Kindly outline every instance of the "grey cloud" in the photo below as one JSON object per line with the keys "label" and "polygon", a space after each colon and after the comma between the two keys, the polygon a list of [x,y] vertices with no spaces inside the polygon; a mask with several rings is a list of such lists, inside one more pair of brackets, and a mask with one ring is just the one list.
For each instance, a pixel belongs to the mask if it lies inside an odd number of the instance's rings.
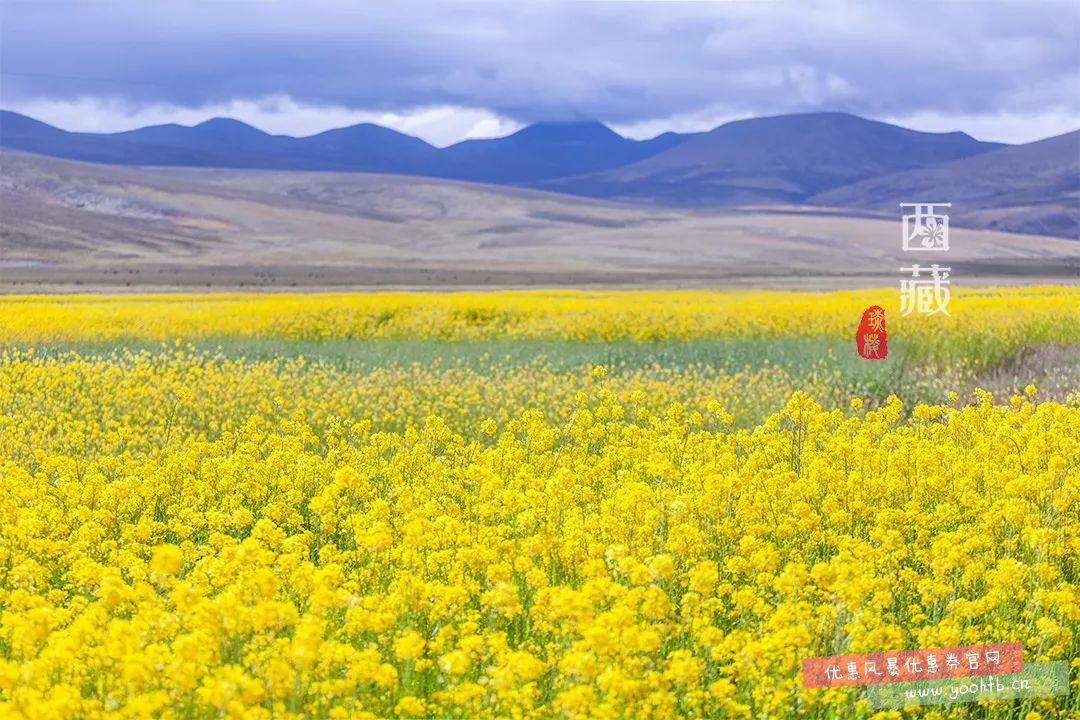
{"label": "grey cloud", "polygon": [[440,104],[480,107],[520,120],[596,117],[619,124],[719,107],[733,114],[761,114],[827,108],[873,115],[1015,113],[1053,110],[1080,115],[1080,5],[1072,2],[922,2],[521,3],[165,2],[7,2],[3,4],[0,102],[37,98],[109,97],[133,103],[162,102],[190,106],[283,93],[301,102],[390,111]]}

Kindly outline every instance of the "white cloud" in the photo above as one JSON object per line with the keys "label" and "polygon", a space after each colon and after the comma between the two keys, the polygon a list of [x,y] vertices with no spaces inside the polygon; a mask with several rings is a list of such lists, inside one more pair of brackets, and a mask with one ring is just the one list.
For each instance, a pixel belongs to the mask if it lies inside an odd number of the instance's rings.
{"label": "white cloud", "polygon": [[750,117],[750,114],[732,112],[729,108],[713,107],[697,112],[672,115],[628,123],[611,124],[612,129],[624,136],[640,140],[649,139],[668,131],[683,133],[707,131],[725,123]]}
{"label": "white cloud", "polygon": [[[570,2],[375,2],[278,0],[260,4],[257,14],[244,2],[194,3],[176,0],[121,0],[102,3],[36,1],[5,3],[0,48],[3,69],[3,104],[40,98],[121,97],[141,107],[156,102],[197,109],[241,98],[288,97],[323,114],[351,107],[348,120],[394,113],[389,122],[417,114],[416,108],[467,108],[521,121],[600,118],[626,124],[694,112],[724,101],[734,113],[762,115],[797,111],[843,109],[863,115],[1040,113],[1080,111],[1077,71],[1080,66],[1080,5],[1075,0],[915,3],[894,0],[866,3],[837,0],[794,2],[626,3]],[[502,131],[500,122],[467,116],[455,133]],[[293,132],[302,118],[293,117],[282,125]],[[326,126],[319,116],[306,124]]]}
{"label": "white cloud", "polygon": [[483,109],[452,106],[423,107],[395,112],[372,111],[335,106],[320,106],[300,103],[287,96],[277,95],[256,100],[240,100],[190,107],[159,103],[133,105],[129,102],[114,99],[84,96],[70,100],[39,98],[5,104],[7,108],[69,131],[113,132],[166,123],[192,125],[214,117],[227,117],[240,120],[270,133],[303,136],[363,122],[373,123],[419,137],[440,147],[465,139],[506,135],[520,128],[520,123]]}

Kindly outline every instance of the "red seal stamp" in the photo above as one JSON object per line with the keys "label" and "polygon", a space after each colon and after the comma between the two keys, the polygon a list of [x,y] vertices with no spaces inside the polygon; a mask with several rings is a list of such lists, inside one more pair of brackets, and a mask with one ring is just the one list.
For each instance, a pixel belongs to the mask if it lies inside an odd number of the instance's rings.
{"label": "red seal stamp", "polygon": [[874,360],[886,359],[888,352],[885,312],[882,307],[875,305],[866,309],[863,314],[856,333],[856,343],[858,354],[864,358]]}

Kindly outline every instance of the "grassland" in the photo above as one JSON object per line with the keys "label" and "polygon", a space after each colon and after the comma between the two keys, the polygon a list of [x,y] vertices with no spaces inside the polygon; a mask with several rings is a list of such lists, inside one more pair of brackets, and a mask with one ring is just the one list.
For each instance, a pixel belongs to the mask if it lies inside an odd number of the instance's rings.
{"label": "grassland", "polygon": [[[750,207],[708,211],[614,203],[539,191],[416,177],[352,173],[165,168],[143,169],[73,162],[2,150],[3,181],[0,185],[0,292],[168,290],[207,292],[232,288],[481,287],[655,286],[816,283],[819,288],[892,282],[902,258],[897,238],[899,218],[870,217],[819,207]],[[988,275],[1014,282],[1043,278],[1056,283],[1078,277],[1080,252],[1072,239],[957,228],[949,258],[965,281],[985,283]]]}

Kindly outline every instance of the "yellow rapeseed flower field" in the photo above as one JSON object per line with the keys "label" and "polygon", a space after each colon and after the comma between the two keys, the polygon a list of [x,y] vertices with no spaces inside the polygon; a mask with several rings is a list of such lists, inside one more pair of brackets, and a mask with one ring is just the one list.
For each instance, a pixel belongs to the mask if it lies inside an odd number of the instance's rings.
{"label": "yellow rapeseed flower field", "polygon": [[375,293],[190,295],[130,295],[121,301],[109,296],[12,296],[0,299],[0,341],[29,343],[60,339],[71,340],[154,339],[228,336],[303,339],[393,337],[457,339],[498,338],[531,338],[585,340],[647,340],[737,336],[771,337],[793,335],[851,336],[859,310],[889,300],[889,332],[900,338],[919,336],[923,342],[983,335],[986,340],[1075,340],[1080,334],[1076,288],[1068,285],[1021,288],[980,288],[955,290],[948,316],[899,315],[896,289],[837,292],[595,291],[572,290],[438,293],[398,292]]}
{"label": "yellow rapeseed flower field", "polygon": [[[890,362],[844,361],[860,312],[891,292],[544,292],[5,298],[0,304],[0,612],[0,717],[25,718],[1067,718],[1080,711],[1077,691],[1067,697],[881,712],[870,709],[861,689],[803,690],[799,667],[806,656],[1021,640],[1026,662],[1080,658],[1080,397],[1066,374],[1053,401],[1037,386],[999,396],[946,382],[971,382],[1034,347],[1080,344],[1076,289],[1045,287],[957,292],[948,317],[889,319]],[[800,341],[832,353],[801,366]],[[884,368],[881,377],[857,375],[867,365]]]}

